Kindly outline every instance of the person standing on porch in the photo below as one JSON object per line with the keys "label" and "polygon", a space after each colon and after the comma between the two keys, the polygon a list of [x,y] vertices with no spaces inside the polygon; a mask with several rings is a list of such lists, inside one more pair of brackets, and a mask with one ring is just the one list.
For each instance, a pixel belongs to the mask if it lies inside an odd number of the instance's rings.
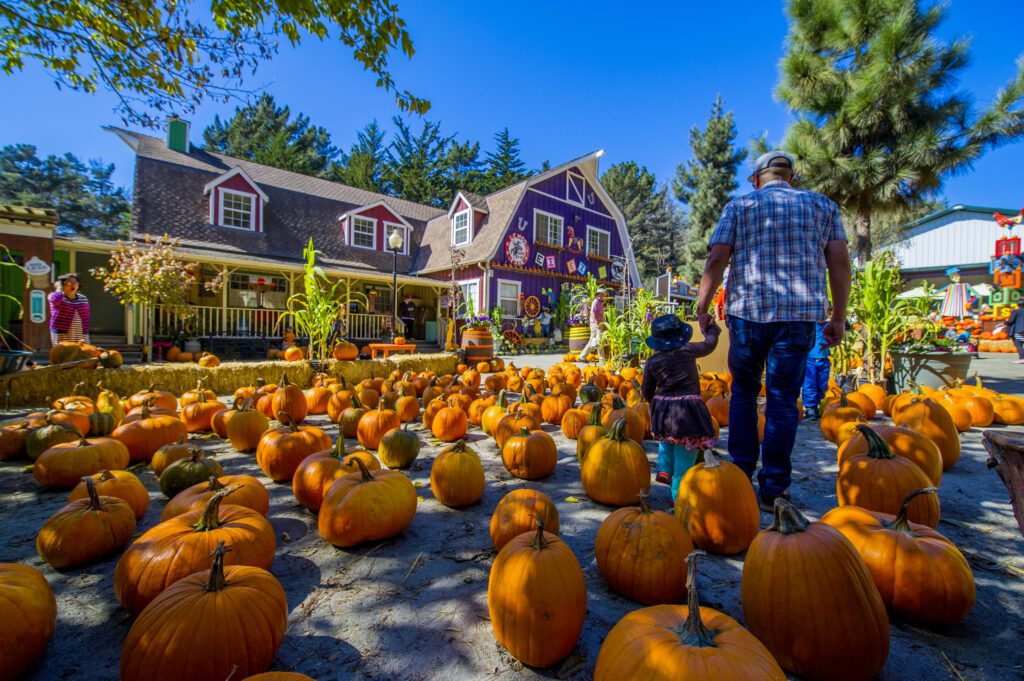
{"label": "person standing on porch", "polygon": [[602,332],[605,319],[605,312],[604,301],[606,293],[603,289],[598,289],[593,302],[590,307],[589,314],[590,338],[587,344],[579,353],[579,357],[584,360],[591,352],[595,352],[602,363],[604,362],[604,352],[602,340]]}
{"label": "person standing on porch", "polygon": [[403,301],[399,306],[399,315],[404,327],[403,333],[407,339],[411,339],[413,335],[414,322],[415,318],[416,306],[411,293],[406,293]]}
{"label": "person standing on porch", "polygon": [[[790,498],[791,456],[800,415],[796,404],[805,375],[806,362],[816,336],[816,323],[825,320],[828,301],[827,275],[834,311],[822,329],[823,340],[831,347],[839,343],[844,334],[851,275],[847,238],[836,203],[819,193],[794,188],[794,160],[788,153],[773,150],[758,158],[750,180],[755,191],[728,202],[709,242],[709,256],[700,285],[698,305],[700,327],[705,334],[714,322],[708,310],[731,260],[726,315],[731,345],[727,362],[733,376],[728,447],[734,461],[748,476],[753,476],[760,457],[762,464],[758,479],[761,509],[771,511],[776,498]],[[757,400],[766,368],[766,421],[763,443],[758,443]]]}
{"label": "person standing on porch", "polygon": [[89,330],[90,306],[88,299],[79,292],[79,279],[77,273],[69,273],[59,276],[55,283],[56,290],[48,296],[50,311],[50,333],[52,346],[65,341],[75,342],[80,341],[90,342]]}

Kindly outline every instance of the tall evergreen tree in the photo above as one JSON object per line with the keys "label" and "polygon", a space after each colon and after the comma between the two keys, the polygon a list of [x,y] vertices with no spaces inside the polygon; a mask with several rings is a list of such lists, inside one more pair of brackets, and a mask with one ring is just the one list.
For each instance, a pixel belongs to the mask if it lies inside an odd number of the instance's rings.
{"label": "tall evergreen tree", "polygon": [[511,136],[509,130],[507,127],[495,134],[495,150],[486,154],[485,159],[487,166],[487,181],[489,191],[493,192],[515,184],[529,176],[525,164],[521,159],[520,140]]}
{"label": "tall evergreen tree", "polygon": [[629,160],[610,166],[601,177],[601,182],[624,215],[642,280],[647,284],[667,267],[677,263],[677,247],[683,236],[682,216],[674,210],[666,187],[659,187],[653,173]]}
{"label": "tall evergreen tree", "polygon": [[130,219],[131,201],[128,193],[124,188],[116,186],[111,179],[114,167],[95,160],[86,163],[69,153],[38,158],[36,147],[25,144],[18,144],[0,148],[0,204],[13,204],[55,209],[59,216],[58,233],[110,240],[127,237]]}
{"label": "tall evergreen tree", "polygon": [[732,112],[723,112],[723,100],[719,94],[714,102],[710,116],[704,129],[693,126],[690,132],[690,142],[693,158],[686,163],[678,165],[673,185],[675,196],[688,207],[689,240],[677,273],[693,284],[701,278],[707,254],[707,243],[724,207],[737,187],[736,176],[737,168],[747,156],[747,150],[735,148],[736,127]]}
{"label": "tall evergreen tree", "polygon": [[482,163],[479,157],[480,143],[467,141],[462,143],[453,142],[448,151],[446,162],[448,167],[449,187],[445,197],[445,203],[449,203],[456,193],[461,190],[484,194],[488,192],[488,187],[485,174],[482,169]]}
{"label": "tall evergreen tree", "polygon": [[846,212],[855,216],[851,239],[862,262],[871,257],[872,217],[920,202],[938,192],[946,176],[966,169],[987,150],[1024,136],[1024,61],[1019,64],[1018,72],[985,111],[977,112],[967,94],[951,88],[968,62],[969,41],[943,42],[935,35],[947,12],[947,4],[915,0],[789,0],[790,27],[776,95],[799,117],[786,133],[785,148],[797,155],[804,184],[835,199]]}
{"label": "tall evergreen tree", "polygon": [[339,157],[338,151],[333,145],[326,129],[311,124],[309,117],[299,114],[292,118],[289,106],[278,107],[272,95],[264,94],[251,104],[237,108],[233,117],[223,122],[218,116],[203,134],[204,146],[209,150],[283,169],[316,176],[329,176]]}
{"label": "tall evergreen tree", "polygon": [[408,125],[397,116],[393,119],[396,130],[394,138],[388,150],[388,162],[383,176],[389,194],[415,202],[442,207],[450,185],[448,174],[448,150],[454,139],[441,134],[440,123],[425,121],[419,135],[414,135]]}
{"label": "tall evergreen tree", "polygon": [[385,192],[384,174],[388,159],[384,133],[375,118],[357,133],[357,140],[352,146],[343,164],[338,166],[332,178],[347,185],[376,192]]}

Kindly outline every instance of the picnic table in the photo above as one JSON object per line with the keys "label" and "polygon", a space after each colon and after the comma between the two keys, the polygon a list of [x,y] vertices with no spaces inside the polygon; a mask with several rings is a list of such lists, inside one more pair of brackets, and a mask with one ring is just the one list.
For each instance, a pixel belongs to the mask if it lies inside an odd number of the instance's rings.
{"label": "picnic table", "polygon": [[407,353],[412,354],[415,352],[416,344],[397,344],[371,343],[369,346],[371,353],[371,358],[376,359],[379,353],[383,353],[383,358],[388,358],[391,353]]}

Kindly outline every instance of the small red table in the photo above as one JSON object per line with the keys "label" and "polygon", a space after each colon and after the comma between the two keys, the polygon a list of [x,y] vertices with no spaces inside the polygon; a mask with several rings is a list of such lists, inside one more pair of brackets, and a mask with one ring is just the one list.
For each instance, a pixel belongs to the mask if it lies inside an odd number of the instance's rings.
{"label": "small red table", "polygon": [[394,344],[385,344],[375,343],[369,345],[371,352],[371,358],[376,359],[379,353],[382,353],[384,358],[388,358],[391,353],[406,353],[413,354],[417,345],[411,344],[404,344],[400,345]]}

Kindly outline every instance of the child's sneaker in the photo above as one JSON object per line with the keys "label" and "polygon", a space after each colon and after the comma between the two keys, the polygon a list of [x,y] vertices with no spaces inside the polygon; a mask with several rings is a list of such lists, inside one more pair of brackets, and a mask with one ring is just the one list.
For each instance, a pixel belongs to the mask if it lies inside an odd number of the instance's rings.
{"label": "child's sneaker", "polygon": [[656,474],[655,478],[655,482],[663,484],[670,485],[671,483],[671,476],[667,472],[661,471]]}

